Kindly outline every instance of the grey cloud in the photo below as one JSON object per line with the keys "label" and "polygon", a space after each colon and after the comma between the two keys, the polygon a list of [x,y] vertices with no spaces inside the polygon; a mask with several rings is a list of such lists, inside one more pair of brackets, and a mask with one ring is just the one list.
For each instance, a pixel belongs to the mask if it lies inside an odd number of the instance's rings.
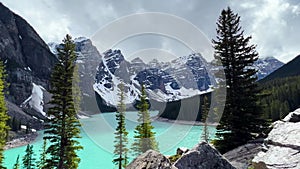
{"label": "grey cloud", "polygon": [[[163,12],[175,15],[183,18],[189,21],[203,31],[211,41],[216,36],[216,22],[222,9],[231,6],[234,11],[239,13],[242,20],[241,24],[247,35],[252,35],[253,39],[253,43],[257,44],[257,49],[261,56],[268,56],[272,55],[286,62],[292,59],[296,54],[300,53],[300,45],[298,41],[300,34],[298,31],[300,24],[300,5],[298,0],[255,0],[251,1],[247,0],[209,0],[192,0],[188,1],[182,0],[140,0],[124,0],[120,1],[116,0],[91,0],[87,1],[73,0],[25,0],[21,1],[13,0],[2,0],[4,4],[26,19],[47,42],[52,41],[60,41],[66,33],[70,33],[75,37],[82,36],[91,37],[98,29],[120,17],[135,13],[146,12]],[[186,52],[183,48],[178,47],[179,44],[162,37],[154,39],[148,38],[138,39],[122,46],[130,51],[145,49],[148,47],[154,47],[159,49],[168,50],[172,49],[176,56]],[[271,10],[272,5],[276,6]]]}

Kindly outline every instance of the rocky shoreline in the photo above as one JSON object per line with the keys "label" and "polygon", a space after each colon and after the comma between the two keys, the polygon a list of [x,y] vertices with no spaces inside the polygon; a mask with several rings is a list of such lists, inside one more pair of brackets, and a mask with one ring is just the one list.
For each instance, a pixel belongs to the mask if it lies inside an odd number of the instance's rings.
{"label": "rocky shoreline", "polygon": [[[199,126],[203,126],[206,125],[202,122],[197,121],[193,121],[177,120],[172,120],[165,118],[157,116],[155,117],[153,117],[152,120],[154,120],[162,122],[173,123],[185,125],[192,125]],[[207,123],[208,126],[216,126],[219,124],[217,123]]]}
{"label": "rocky shoreline", "polygon": [[4,150],[10,149],[26,145],[31,143],[35,141],[35,140],[38,136],[38,133],[36,132],[32,133],[29,134],[23,135],[17,138],[15,138],[12,140],[7,142],[5,148],[4,146]]}

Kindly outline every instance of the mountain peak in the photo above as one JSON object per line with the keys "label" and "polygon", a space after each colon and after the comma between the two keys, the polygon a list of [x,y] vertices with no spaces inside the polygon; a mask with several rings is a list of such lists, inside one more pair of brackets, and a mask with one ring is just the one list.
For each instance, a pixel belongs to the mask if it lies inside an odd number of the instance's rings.
{"label": "mountain peak", "polygon": [[77,42],[81,42],[89,40],[88,38],[84,37],[78,37],[74,39],[75,44]]}
{"label": "mountain peak", "polygon": [[274,57],[272,56],[269,56],[262,58],[262,60],[278,60]]}
{"label": "mountain peak", "polygon": [[133,59],[132,58],[131,63],[139,63],[144,64],[144,62],[141,58],[137,57]]}

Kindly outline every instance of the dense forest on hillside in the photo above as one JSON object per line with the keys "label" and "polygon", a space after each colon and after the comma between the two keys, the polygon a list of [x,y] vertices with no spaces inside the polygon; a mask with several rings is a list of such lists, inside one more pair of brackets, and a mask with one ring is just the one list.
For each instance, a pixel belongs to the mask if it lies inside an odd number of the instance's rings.
{"label": "dense forest on hillside", "polygon": [[272,119],[270,120],[275,121],[284,118],[289,112],[294,110],[300,107],[300,76],[292,76],[294,77],[289,77],[276,79],[269,81],[265,83],[260,83],[260,86],[265,96],[265,97],[262,98],[261,102],[264,106],[264,114],[265,118]]}

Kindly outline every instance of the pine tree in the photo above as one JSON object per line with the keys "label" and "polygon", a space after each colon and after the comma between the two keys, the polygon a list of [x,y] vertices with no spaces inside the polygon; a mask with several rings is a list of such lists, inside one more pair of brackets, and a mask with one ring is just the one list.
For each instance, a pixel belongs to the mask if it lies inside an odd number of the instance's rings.
{"label": "pine tree", "polygon": [[30,122],[27,122],[26,127],[26,134],[29,134],[31,130],[31,127]]}
{"label": "pine tree", "polygon": [[22,160],[23,162],[23,168],[26,169],[31,169],[35,168],[35,161],[33,149],[33,145],[30,145],[28,144],[25,151],[25,154]]}
{"label": "pine tree", "polygon": [[52,107],[48,110],[47,114],[50,118],[48,123],[45,125],[44,138],[45,139],[49,140],[49,145],[47,149],[47,153],[51,158],[46,160],[46,164],[47,168],[52,168],[63,169],[70,168],[74,169],[78,168],[78,166],[80,159],[77,154],[77,151],[83,148],[79,143],[78,138],[80,138],[80,124],[76,116],[76,111],[75,106],[74,99],[72,95],[72,88],[73,75],[75,63],[77,57],[75,53],[75,45],[70,35],[66,35],[65,39],[63,41],[62,47],[57,48],[58,54],[58,62],[55,66],[52,72],[51,81],[51,88],[50,92],[52,95],[51,101],[49,102]]}
{"label": "pine tree", "polygon": [[39,159],[37,167],[40,169],[47,169],[46,166],[46,160],[47,156],[46,152],[47,148],[47,141],[45,138],[43,141],[43,144],[40,156],[40,161]]}
{"label": "pine tree", "polygon": [[7,76],[4,65],[2,61],[0,61],[0,169],[2,168],[6,168],[3,165],[3,161],[4,157],[3,155],[4,147],[6,143],[6,140],[8,136],[8,130],[10,129],[7,123],[9,121],[9,117],[7,114],[7,109],[5,99],[5,86],[6,88],[8,84],[6,83],[5,79]]}
{"label": "pine tree", "polygon": [[154,128],[151,123],[150,116],[148,109],[149,109],[149,104],[147,101],[147,96],[146,92],[145,87],[146,86],[142,85],[140,100],[140,102],[137,106],[138,110],[139,110],[138,115],[138,122],[141,123],[137,125],[134,132],[135,134],[134,138],[134,142],[132,146],[132,150],[135,156],[145,152],[150,149],[154,150],[158,150],[158,144],[155,138],[155,132],[152,131]]}
{"label": "pine tree", "polygon": [[75,65],[73,73],[73,84],[72,82],[73,88],[73,97],[75,109],[76,113],[79,113],[80,109],[80,105],[82,97],[80,88],[79,83],[80,83],[80,79],[78,69],[79,71],[78,65]]}
{"label": "pine tree", "polygon": [[228,9],[222,11],[217,24],[217,38],[213,42],[215,50],[215,58],[221,61],[224,69],[226,80],[227,91],[225,108],[220,123],[217,128],[215,144],[216,148],[222,153],[244,144],[248,141],[255,138],[255,134],[262,132],[266,124],[261,115],[262,111],[260,107],[257,103],[259,94],[256,82],[257,78],[255,69],[251,67],[258,58],[258,54],[255,50],[256,46],[248,44],[251,38],[251,36],[244,38],[244,31],[241,30],[240,21],[240,17],[236,14],[228,7]]}
{"label": "pine tree", "polygon": [[18,155],[15,163],[13,167],[13,169],[20,169],[19,159],[19,155]]}
{"label": "pine tree", "polygon": [[202,122],[204,123],[203,128],[201,139],[202,140],[208,143],[210,138],[209,135],[208,125],[207,123],[209,111],[209,104],[207,96],[204,96],[202,108],[201,113],[202,111]]}
{"label": "pine tree", "polygon": [[127,145],[128,143],[128,136],[127,138],[128,133],[126,130],[125,116],[126,106],[124,102],[125,102],[124,89],[124,84],[122,83],[118,86],[120,91],[119,96],[120,98],[118,106],[118,110],[116,113],[117,126],[115,134],[115,139],[114,143],[115,143],[114,147],[115,147],[114,153],[116,157],[113,161],[118,167],[120,169],[123,167],[125,168],[128,163],[128,155],[127,157],[128,151]]}
{"label": "pine tree", "polygon": [[21,122],[17,119],[15,118],[17,117],[13,117],[12,120],[12,127],[11,125],[12,131],[17,131],[21,129]]}

